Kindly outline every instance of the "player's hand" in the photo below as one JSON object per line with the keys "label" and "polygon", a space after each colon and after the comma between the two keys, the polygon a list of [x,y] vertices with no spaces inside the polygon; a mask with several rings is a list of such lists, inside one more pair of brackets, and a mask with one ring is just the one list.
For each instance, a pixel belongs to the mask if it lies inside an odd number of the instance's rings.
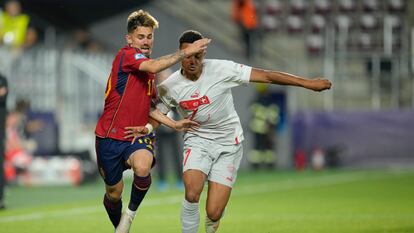
{"label": "player's hand", "polygon": [[316,79],[308,80],[305,85],[305,88],[315,91],[321,91],[326,90],[331,88],[332,84],[329,80],[325,79],[318,78]]}
{"label": "player's hand", "polygon": [[205,38],[198,40],[189,45],[185,50],[186,51],[186,55],[189,56],[196,54],[203,51],[207,49],[207,45],[211,42],[211,39]]}
{"label": "player's hand", "polygon": [[175,126],[175,130],[180,131],[193,131],[200,127],[199,123],[196,122],[188,119],[182,119],[178,121],[177,120]]}
{"label": "player's hand", "polygon": [[131,144],[133,144],[137,138],[141,137],[149,133],[148,129],[144,126],[132,126],[130,127],[125,127],[125,133],[124,131],[125,136],[124,137],[125,139],[132,138],[133,138]]}

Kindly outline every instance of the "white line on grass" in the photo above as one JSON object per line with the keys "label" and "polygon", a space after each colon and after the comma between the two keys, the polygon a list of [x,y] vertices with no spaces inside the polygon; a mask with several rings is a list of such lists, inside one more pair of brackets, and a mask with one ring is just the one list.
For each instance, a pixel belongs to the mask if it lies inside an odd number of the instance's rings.
{"label": "white line on grass", "polygon": [[[299,188],[305,188],[325,186],[340,184],[359,180],[362,178],[369,179],[365,173],[358,173],[356,174],[337,174],[320,177],[311,177],[298,180],[294,179],[284,180],[276,182],[270,182],[253,185],[249,185],[248,187],[235,187],[233,196],[239,196],[271,192],[284,191]],[[11,216],[0,217],[0,222],[7,222],[28,221],[46,218],[61,217],[76,216],[103,211],[103,206],[88,206],[90,207],[75,208],[64,210],[39,212],[39,213],[17,215]],[[181,195],[160,198],[150,198],[144,201],[141,205],[148,206],[157,206],[181,203],[183,196]],[[376,179],[381,178],[378,176],[374,176],[370,179]]]}
{"label": "white line on grass", "polygon": [[[69,209],[65,210],[51,211],[44,212],[31,214],[16,215],[14,216],[0,217],[0,222],[6,222],[25,221],[36,220],[46,218],[60,217],[64,217],[80,215],[99,212],[103,210],[103,206],[88,206],[90,207],[85,207]],[[182,195],[178,196],[174,196],[163,198],[151,199],[144,201],[142,205],[149,206],[153,206],[173,204],[179,203],[182,199]]]}

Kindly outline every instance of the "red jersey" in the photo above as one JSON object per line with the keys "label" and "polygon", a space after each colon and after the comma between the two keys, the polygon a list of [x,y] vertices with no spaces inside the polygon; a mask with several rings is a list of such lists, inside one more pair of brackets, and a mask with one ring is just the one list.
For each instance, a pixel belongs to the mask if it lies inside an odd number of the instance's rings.
{"label": "red jersey", "polygon": [[124,128],[128,126],[142,126],[148,123],[150,109],[151,99],[156,97],[155,93],[154,82],[155,75],[151,73],[145,72],[139,70],[140,64],[148,59],[139,49],[128,46],[124,46],[118,53],[113,61],[111,73],[108,79],[105,94],[105,101],[103,113],[97,123],[95,133],[98,137],[109,138],[126,141],[130,141],[133,139],[125,139]]}

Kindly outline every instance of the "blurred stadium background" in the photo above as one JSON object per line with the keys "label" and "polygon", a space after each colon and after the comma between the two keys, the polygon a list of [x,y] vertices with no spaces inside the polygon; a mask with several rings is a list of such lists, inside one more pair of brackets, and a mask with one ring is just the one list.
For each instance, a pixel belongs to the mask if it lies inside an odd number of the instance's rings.
{"label": "blurred stadium background", "polygon": [[[255,0],[259,22],[254,31],[253,55],[246,58],[244,44],[238,26],[232,19],[232,0],[196,0],[110,1],[46,0],[22,1],[22,12],[29,17],[27,42],[19,46],[11,46],[10,37],[3,36],[0,46],[0,73],[8,79],[7,109],[12,113],[24,102],[27,121],[41,121],[41,127],[24,135],[29,144],[25,148],[32,157],[31,162],[20,162],[15,179],[6,186],[5,201],[7,210],[0,212],[0,228],[8,232],[26,232],[34,225],[33,232],[90,232],[90,228],[97,225],[96,231],[109,232],[110,226],[99,206],[103,187],[95,169],[94,127],[103,106],[104,90],[114,53],[124,44],[126,18],[131,11],[140,8],[147,10],[159,20],[160,28],[156,30],[153,57],[157,57],[177,50],[177,38],[184,30],[195,29],[214,40],[208,49],[207,58],[227,59],[261,68],[280,70],[307,77],[325,77],[333,82],[332,90],[321,93],[315,93],[304,89],[280,86],[268,87],[251,85],[235,88],[233,92],[236,107],[245,131],[245,153],[239,185],[231,202],[227,223],[223,225],[223,232],[332,232],[333,226],[338,224],[338,232],[414,232],[413,184],[414,164],[414,2],[406,0]],[[162,222],[161,232],[178,232],[179,189],[163,193],[153,189],[144,211],[151,211],[147,220],[154,218]],[[89,220],[78,229],[69,228],[56,231],[51,229],[54,223],[76,225],[83,219]],[[134,226],[142,224],[151,232],[159,232],[148,222],[140,219]],[[257,183],[263,191],[249,190],[249,182]],[[240,222],[250,223],[243,214],[254,216],[251,224],[236,226]],[[90,220],[84,215],[76,219],[77,211],[90,213]],[[268,140],[263,149],[257,140]],[[6,1],[0,0],[0,7],[4,8]],[[257,202],[257,208],[245,205]],[[63,214],[65,210],[72,211],[69,215]]]}

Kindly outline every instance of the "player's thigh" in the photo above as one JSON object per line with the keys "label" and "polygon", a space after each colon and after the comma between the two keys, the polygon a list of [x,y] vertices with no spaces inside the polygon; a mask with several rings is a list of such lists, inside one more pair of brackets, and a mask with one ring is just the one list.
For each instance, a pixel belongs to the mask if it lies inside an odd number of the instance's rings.
{"label": "player's thigh", "polygon": [[206,206],[206,212],[208,217],[213,220],[216,221],[220,219],[227,204],[229,200],[231,193],[232,188],[228,186],[218,183],[212,181],[208,181],[208,192]]}
{"label": "player's thigh", "polygon": [[238,171],[243,154],[243,147],[240,143],[239,145],[223,146],[221,154],[211,168],[208,178],[209,181],[212,181],[232,188],[236,180]]}
{"label": "player's thigh", "polygon": [[127,145],[119,141],[106,138],[96,138],[96,145],[97,163],[100,174],[104,181],[107,186],[114,186],[122,180],[122,173],[126,168],[124,164],[124,159],[122,154]]}
{"label": "player's thigh", "polygon": [[134,144],[130,144],[123,154],[127,164],[131,167],[136,175],[141,176],[147,176],[152,167],[155,165],[153,141],[149,136],[144,136],[137,139]]}
{"label": "player's thigh", "polygon": [[210,152],[209,148],[201,141],[194,140],[189,143],[186,142],[184,146],[183,155],[183,172],[185,172],[189,170],[198,170],[204,173],[205,174],[209,174],[213,163],[213,160],[211,159]]}

